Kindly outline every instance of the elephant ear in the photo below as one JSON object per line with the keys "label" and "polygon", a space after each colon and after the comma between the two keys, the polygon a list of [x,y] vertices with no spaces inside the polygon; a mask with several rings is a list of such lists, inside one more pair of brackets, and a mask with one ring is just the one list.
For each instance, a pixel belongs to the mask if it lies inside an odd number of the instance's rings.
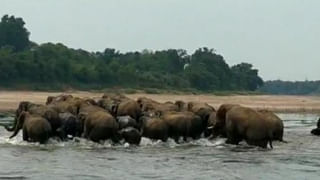
{"label": "elephant ear", "polygon": [[185,103],[183,101],[179,100],[175,102],[175,106],[176,104],[178,108],[180,110],[182,110]]}
{"label": "elephant ear", "polygon": [[46,105],[48,105],[52,103],[54,99],[54,97],[52,96],[48,96],[46,101]]}
{"label": "elephant ear", "polygon": [[320,128],[320,118],[319,118],[317,123],[317,127]]}
{"label": "elephant ear", "polygon": [[79,113],[77,118],[82,124],[84,122],[88,114],[89,113],[85,113],[81,112],[83,113]]}
{"label": "elephant ear", "polygon": [[20,118],[19,117],[23,111],[28,111],[28,107],[30,103],[26,101],[22,101],[22,103],[21,101],[16,111],[16,118]]}
{"label": "elephant ear", "polygon": [[191,102],[189,102],[187,106],[189,112],[190,110],[191,112],[191,110],[193,107],[193,103]]}

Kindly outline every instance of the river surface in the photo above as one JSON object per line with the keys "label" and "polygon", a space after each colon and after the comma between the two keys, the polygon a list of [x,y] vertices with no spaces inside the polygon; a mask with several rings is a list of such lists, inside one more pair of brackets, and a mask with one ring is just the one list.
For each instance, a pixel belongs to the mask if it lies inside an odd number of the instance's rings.
{"label": "river surface", "polygon": [[[22,141],[21,133],[15,138],[8,140],[10,133],[0,126],[0,179],[79,179],[173,179],[269,179],[294,179],[301,180],[320,179],[320,137],[310,135],[310,130],[316,126],[318,115],[310,114],[278,114],[284,120],[285,128],[284,138],[288,143],[273,142],[274,149],[263,149],[249,146],[243,143],[238,146],[224,144],[225,139],[218,139],[210,141],[206,139],[201,139],[178,145],[171,140],[165,143],[161,142],[153,142],[149,139],[143,138],[140,146],[118,145],[114,146],[107,142],[103,144],[97,144],[81,139],[68,142],[59,142],[52,140],[46,145],[41,145]],[[0,120],[2,124],[11,120],[5,117]]]}

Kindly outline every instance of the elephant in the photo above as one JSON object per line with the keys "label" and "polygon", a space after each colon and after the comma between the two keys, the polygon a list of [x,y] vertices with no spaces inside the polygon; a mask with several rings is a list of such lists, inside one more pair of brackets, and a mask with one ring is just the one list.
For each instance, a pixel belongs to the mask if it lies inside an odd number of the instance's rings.
{"label": "elephant", "polygon": [[166,122],[160,118],[158,117],[141,116],[141,122],[143,123],[142,128],[142,136],[145,137],[152,139],[159,140],[163,140],[161,141],[166,142],[168,138],[168,126]]}
{"label": "elephant", "polygon": [[175,104],[171,102],[160,103],[150,102],[152,101],[148,102],[147,102],[143,104],[140,104],[140,105],[142,112],[158,112],[162,113],[163,112],[174,111],[178,112],[179,111],[179,107]]}
{"label": "elephant", "polygon": [[[126,101],[130,101],[131,99],[121,94],[104,94],[101,99],[100,98],[97,102],[97,105],[107,110],[111,113],[113,113],[114,109],[113,108],[117,106],[122,102]],[[116,116],[116,114],[112,114],[115,116]]]}
{"label": "elephant", "polygon": [[273,148],[272,144],[273,136],[272,122],[265,117],[260,113],[250,108],[238,106],[236,106],[229,110],[226,114],[226,127],[227,139],[226,143],[234,144],[238,144],[243,138],[249,145],[253,145],[258,146],[263,148],[267,148],[268,142],[271,148]]}
{"label": "elephant", "polygon": [[139,105],[136,101],[132,100],[127,100],[125,101],[119,103],[119,104],[112,107],[112,112],[117,116],[125,116],[127,115],[131,117],[137,121],[139,121],[139,119],[141,115],[141,109]]}
{"label": "elephant", "polygon": [[205,137],[209,137],[209,136],[213,135],[214,131],[213,133],[213,127],[215,126],[216,122],[216,112],[211,112],[211,113],[208,119],[208,123],[205,132],[204,130],[204,135]]}
{"label": "elephant", "polygon": [[211,112],[215,112],[215,109],[211,106],[206,103],[196,102],[189,102],[187,106],[188,111],[192,112],[201,117],[202,119],[207,121],[211,113]]}
{"label": "elephant", "polygon": [[68,112],[74,114],[74,116],[77,112],[77,106],[69,102],[65,101],[59,101],[61,102],[56,102],[48,105],[48,107],[50,107],[55,110],[59,113],[64,113]]}
{"label": "elephant", "polygon": [[74,115],[77,115],[80,104],[85,103],[87,103],[93,105],[97,105],[97,104],[93,99],[87,98],[80,98],[74,97],[76,98],[69,98],[64,101],[60,101],[58,102],[52,103],[49,105],[48,106],[54,109],[58,112],[60,113],[64,113],[68,112]]}
{"label": "elephant", "polygon": [[311,130],[311,134],[320,136],[320,119],[319,117],[317,124],[317,128]]}
{"label": "elephant", "polygon": [[159,117],[164,120],[166,123],[168,127],[168,133],[169,137],[172,137],[177,143],[179,139],[179,137],[183,137],[184,141],[186,141],[187,137],[191,137],[194,139],[199,138],[202,132],[205,130],[206,124],[203,124],[203,122],[199,116],[191,112],[166,112]]}
{"label": "elephant", "polygon": [[186,103],[183,101],[179,100],[175,102],[175,104],[178,108],[179,113],[180,112],[187,111],[188,110],[187,103]]}
{"label": "elephant", "polygon": [[64,94],[60,94],[62,95],[54,96],[48,96],[46,101],[46,105],[47,105],[59,102],[68,100],[69,99],[73,98],[73,97],[72,95]]}
{"label": "elephant", "polygon": [[81,124],[83,128],[83,136],[95,142],[99,142],[101,140],[111,139],[115,142],[117,142],[118,133],[117,132],[119,128],[119,126],[115,118],[107,111],[100,107],[85,103],[84,103],[80,105],[79,112],[79,117]]}
{"label": "elephant", "polygon": [[65,113],[59,113],[59,118],[62,122],[61,126],[57,129],[57,133],[59,137],[63,140],[68,138],[68,135],[70,135],[73,137],[81,137],[82,127],[78,118],[74,115],[68,112]]}
{"label": "elephant", "polygon": [[188,111],[192,112],[197,115],[200,116],[201,120],[202,120],[202,124],[206,126],[205,127],[206,129],[208,125],[208,121],[211,113],[216,111],[215,110],[212,106],[211,106],[206,103],[196,102],[189,102],[187,105],[187,107]]}
{"label": "elephant", "polygon": [[119,125],[119,129],[123,129],[128,127],[132,127],[138,129],[140,129],[140,125],[138,124],[136,120],[129,116],[117,116],[117,118],[116,119]]}
{"label": "elephant", "polygon": [[116,117],[118,115],[114,114],[116,113],[116,108],[119,104],[121,102],[117,101],[111,99],[103,98],[99,100],[98,99],[98,103],[97,101],[98,106],[106,110],[112,114],[112,115]]}
{"label": "elephant", "polygon": [[138,129],[137,129],[133,127],[127,127],[125,128],[120,130],[119,133],[120,137],[124,139],[124,140],[130,144],[132,144],[139,145],[141,140],[141,134]]}
{"label": "elephant", "polygon": [[21,113],[25,111],[28,112],[33,115],[38,115],[46,119],[51,124],[52,132],[54,133],[58,127],[59,128],[61,125],[61,123],[58,116],[58,112],[56,112],[53,108],[43,105],[36,104],[26,101],[21,101],[16,111],[15,120],[13,125],[11,128],[7,126],[5,126],[6,130],[11,131],[13,131],[15,128],[17,124],[17,119],[20,115]]}
{"label": "elephant", "polygon": [[283,121],[276,115],[272,112],[268,110],[258,110],[258,112],[262,114],[270,123],[271,126],[273,130],[273,140],[276,140],[284,142],[283,138],[284,128]]}
{"label": "elephant", "polygon": [[50,138],[51,130],[51,126],[50,124],[47,120],[42,117],[38,115],[33,115],[28,112],[23,111],[17,119],[17,124],[15,127],[14,133],[9,137],[11,138],[15,137],[22,128],[23,130],[23,140],[25,141],[34,142],[38,142],[42,144],[48,142],[46,141]]}
{"label": "elephant", "polygon": [[226,113],[231,109],[236,106],[241,106],[237,104],[222,104],[218,109],[216,113],[216,122],[213,127],[212,132],[213,138],[219,136],[226,137],[225,123],[226,119]]}
{"label": "elephant", "polygon": [[142,107],[142,105],[143,105],[147,103],[156,104],[160,104],[160,103],[149,98],[144,97],[140,97],[137,99],[137,103]]}
{"label": "elephant", "polygon": [[114,93],[108,93],[110,94],[105,93],[102,97],[102,99],[106,99],[111,100],[115,102],[119,103],[123,101],[131,100],[131,99],[122,94],[117,93],[113,94]]}

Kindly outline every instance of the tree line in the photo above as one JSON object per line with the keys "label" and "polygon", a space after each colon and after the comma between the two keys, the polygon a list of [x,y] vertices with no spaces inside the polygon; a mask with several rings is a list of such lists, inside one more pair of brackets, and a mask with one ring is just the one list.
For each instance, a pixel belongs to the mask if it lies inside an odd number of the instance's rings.
{"label": "tree line", "polygon": [[22,18],[6,15],[1,18],[0,27],[0,86],[5,87],[12,87],[16,88],[23,87],[29,88],[30,86],[42,88],[53,89],[65,86],[73,88],[108,88],[112,87],[127,88],[146,88],[175,89],[179,90],[186,89],[194,89],[206,92],[212,91],[229,90],[253,91],[262,86],[263,82],[262,78],[258,76],[258,70],[248,63],[241,63],[233,66],[229,66],[221,55],[217,54],[214,50],[205,47],[197,49],[194,53],[188,54],[184,49],[173,49],[154,51],[147,50],[122,53],[112,48],[108,48],[101,52],[90,52],[80,49],[75,49],[69,48],[60,43],[55,44],[51,43],[37,44],[29,40],[29,33]]}
{"label": "tree line", "polygon": [[290,81],[286,81],[276,80],[274,81],[266,81],[263,87],[260,88],[260,91],[270,94],[275,94],[294,95],[316,95],[320,94],[320,81],[296,81],[294,82]]}

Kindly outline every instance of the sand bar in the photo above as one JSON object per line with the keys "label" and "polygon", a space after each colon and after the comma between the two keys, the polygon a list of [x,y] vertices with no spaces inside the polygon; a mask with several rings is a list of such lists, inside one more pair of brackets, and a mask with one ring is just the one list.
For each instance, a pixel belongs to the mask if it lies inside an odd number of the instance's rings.
{"label": "sand bar", "polygon": [[[225,96],[203,95],[185,95],[163,94],[141,94],[127,94],[128,97],[135,99],[142,96],[148,97],[160,102],[173,101],[177,100],[190,101],[195,101],[206,102],[213,106],[213,107],[218,108],[221,104],[226,103],[234,103],[239,104],[250,107],[260,109],[269,109],[276,112],[301,113],[316,113],[320,114],[320,96],[300,96],[266,95],[253,95],[247,96],[241,95]],[[0,91],[0,112],[11,112],[15,110],[21,101],[30,101],[35,103],[44,104],[48,96],[52,96],[60,94],[64,92],[47,92],[23,91]],[[65,92],[67,94],[71,94],[75,96],[82,97],[101,97],[103,93],[78,91],[76,92]]]}

